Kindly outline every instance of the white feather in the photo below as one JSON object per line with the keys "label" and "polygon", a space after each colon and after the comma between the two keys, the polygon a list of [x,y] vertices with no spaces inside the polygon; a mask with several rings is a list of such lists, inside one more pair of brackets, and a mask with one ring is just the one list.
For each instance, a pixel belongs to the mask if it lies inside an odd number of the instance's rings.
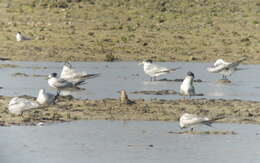
{"label": "white feather", "polygon": [[209,121],[209,118],[205,117],[200,117],[196,115],[187,113],[186,113],[184,114],[180,117],[180,119],[179,124],[181,128],[193,127],[194,126],[199,125],[204,123],[202,122],[206,122]]}
{"label": "white feather", "polygon": [[23,113],[24,111],[36,108],[40,106],[37,102],[33,101],[31,101],[27,99],[16,97],[15,97],[11,99],[8,105],[8,109],[10,113],[17,115],[19,115]]}

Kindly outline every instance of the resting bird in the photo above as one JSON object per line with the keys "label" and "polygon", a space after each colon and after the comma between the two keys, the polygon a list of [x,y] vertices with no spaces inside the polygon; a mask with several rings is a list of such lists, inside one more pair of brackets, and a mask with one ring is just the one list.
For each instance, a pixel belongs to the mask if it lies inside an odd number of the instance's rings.
{"label": "resting bird", "polygon": [[237,68],[242,61],[246,60],[246,58],[243,58],[239,60],[234,62],[226,62],[222,59],[218,59],[214,64],[214,66],[210,67],[207,68],[208,72],[214,73],[218,73],[222,75],[222,79],[227,80],[228,75],[229,76],[231,76],[232,73],[240,69]]}
{"label": "resting bird", "polygon": [[149,60],[144,61],[138,64],[141,64],[139,65],[143,64],[144,66],[143,65],[144,71],[145,73],[150,76],[151,81],[155,81],[157,76],[168,74],[168,73],[173,72],[181,68],[170,68],[162,67],[152,63],[152,60],[149,59]]}
{"label": "resting bird", "polygon": [[71,64],[69,62],[65,62],[65,64],[63,66],[62,73],[61,71],[60,78],[65,79],[70,81],[75,82],[79,81],[83,79],[88,79],[93,78],[99,76],[99,74],[88,74],[85,72],[77,72],[73,69]]}
{"label": "resting bird", "polygon": [[180,87],[180,94],[186,96],[190,96],[188,97],[195,95],[195,89],[193,85],[194,74],[193,73],[189,71],[187,74],[187,75],[183,81]]}
{"label": "resting bird", "polygon": [[16,97],[15,97],[13,98],[12,98],[8,105],[8,108],[9,112],[16,115],[20,115],[25,111],[32,109],[37,108],[40,106],[37,102],[28,100],[28,99]]}
{"label": "resting bird", "polygon": [[57,89],[61,89],[68,88],[77,87],[81,85],[85,84],[85,79],[83,79],[75,81],[70,81],[62,78],[58,78],[57,75],[57,73],[52,73],[47,77],[49,78],[48,81],[49,86],[50,86]]}
{"label": "resting bird", "polygon": [[60,91],[58,90],[56,95],[46,92],[45,89],[40,89],[38,96],[36,101],[40,104],[43,105],[48,104],[46,105],[50,104],[54,104],[56,99],[57,99],[60,93]]}
{"label": "resting bird", "polygon": [[185,113],[180,117],[179,124],[181,129],[191,127],[191,130],[189,131],[193,131],[193,129],[195,126],[202,125],[206,125],[212,127],[211,125],[214,121],[225,118],[222,116],[216,117],[218,118],[210,119],[206,117],[200,117],[196,115],[187,113]]}
{"label": "resting bird", "polygon": [[18,41],[29,40],[31,39],[27,38],[20,33],[22,32],[17,32],[16,37],[17,42]]}

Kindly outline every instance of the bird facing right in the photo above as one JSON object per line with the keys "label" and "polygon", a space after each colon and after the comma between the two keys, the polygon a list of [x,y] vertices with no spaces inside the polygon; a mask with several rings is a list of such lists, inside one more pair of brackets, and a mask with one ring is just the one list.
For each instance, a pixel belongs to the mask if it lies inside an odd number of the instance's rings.
{"label": "bird facing right", "polygon": [[240,59],[234,62],[227,62],[222,59],[218,59],[214,64],[215,65],[207,68],[208,72],[214,73],[218,73],[222,75],[222,80],[227,80],[228,75],[229,76],[231,76],[232,73],[240,69],[237,68],[242,61],[246,60],[246,58],[241,58],[243,59]]}
{"label": "bird facing right", "polygon": [[188,97],[195,95],[195,89],[193,85],[194,74],[190,71],[187,74],[187,75],[183,81],[180,87],[180,94],[186,96],[190,96]]}
{"label": "bird facing right", "polygon": [[58,98],[60,91],[58,90],[56,95],[46,92],[46,90],[44,89],[40,89],[38,96],[36,101],[40,104],[43,105],[48,104],[46,105],[50,104],[54,104],[56,99]]}

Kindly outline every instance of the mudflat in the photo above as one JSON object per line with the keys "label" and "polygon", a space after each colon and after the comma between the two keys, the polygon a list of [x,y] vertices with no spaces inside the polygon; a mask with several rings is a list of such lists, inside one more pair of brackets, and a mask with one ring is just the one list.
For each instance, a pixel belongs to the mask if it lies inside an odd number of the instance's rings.
{"label": "mudflat", "polygon": [[[7,105],[11,98],[2,96],[0,98],[0,112],[1,114],[0,119],[1,125],[5,126],[14,125],[35,125],[41,122],[45,123],[54,122],[64,122],[78,120],[148,120],[171,121],[178,121],[180,116],[183,112],[187,112],[209,117],[212,118],[219,116],[225,116],[218,122],[249,123],[260,124],[260,102],[245,101],[237,100],[221,100],[223,99],[215,100],[200,99],[172,100],[162,100],[158,99],[154,100],[135,99],[133,104],[123,104],[117,99],[89,100],[82,100],[76,99],[71,96],[59,97],[55,105],[45,106],[25,112],[21,115],[13,115],[8,112]],[[29,97],[25,97],[33,100],[36,98]]]}
{"label": "mudflat", "polygon": [[[260,63],[260,57],[259,16],[260,12],[259,8],[260,4],[258,0],[243,1],[245,0],[203,0],[176,0],[172,1],[162,0],[149,1],[145,0],[128,1],[118,0],[100,0],[96,1],[90,0],[28,0],[24,1],[20,0],[0,1],[0,29],[1,38],[0,55],[1,59],[8,59],[18,61],[133,61],[148,59],[149,58],[158,61],[194,61],[205,62],[214,61],[219,58],[231,61],[244,57],[248,57],[246,63]],[[18,31],[32,40],[17,42],[15,36]]]}

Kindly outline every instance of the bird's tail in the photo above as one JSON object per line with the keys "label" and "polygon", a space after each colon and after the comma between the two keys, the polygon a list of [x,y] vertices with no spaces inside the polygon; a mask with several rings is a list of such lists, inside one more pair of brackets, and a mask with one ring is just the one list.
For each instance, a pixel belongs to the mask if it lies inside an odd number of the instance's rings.
{"label": "bird's tail", "polygon": [[225,117],[224,115],[220,115],[216,117],[209,120],[203,122],[203,124],[204,124],[208,126],[212,127],[212,125],[211,124],[216,121],[222,119],[226,118]]}
{"label": "bird's tail", "polygon": [[168,73],[173,72],[181,68],[182,67],[176,67],[178,68],[173,68],[169,69],[156,72],[157,73]]}
{"label": "bird's tail", "polygon": [[75,82],[75,86],[78,86],[86,84],[85,80],[80,80],[82,81],[78,81],[76,84]]}
{"label": "bird's tail", "polygon": [[171,72],[181,69],[181,67],[176,67],[178,68],[171,68],[170,70]]}
{"label": "bird's tail", "polygon": [[237,61],[240,62],[247,60],[247,57],[244,57],[240,59]]}
{"label": "bird's tail", "polygon": [[227,118],[223,115],[218,115],[218,116],[209,120],[211,123],[221,119]]}
{"label": "bird's tail", "polygon": [[100,76],[100,74],[98,73],[96,74],[88,74],[83,76],[82,78],[87,79],[95,78],[96,77]]}
{"label": "bird's tail", "polygon": [[240,59],[233,63],[232,64],[237,66],[238,65],[242,62],[246,60],[248,58],[244,57]]}

